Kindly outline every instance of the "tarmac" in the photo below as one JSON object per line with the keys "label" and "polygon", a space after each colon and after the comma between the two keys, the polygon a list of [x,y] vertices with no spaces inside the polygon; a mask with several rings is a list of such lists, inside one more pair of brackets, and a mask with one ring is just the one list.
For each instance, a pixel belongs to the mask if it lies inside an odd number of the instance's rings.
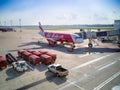
{"label": "tarmac", "polygon": [[[15,56],[17,56],[17,51],[20,49],[30,49],[38,50],[43,49],[57,54],[57,58],[55,63],[59,63],[60,64],[65,68],[69,70],[69,75],[65,77],[58,77],[54,74],[53,73],[48,71],[47,69],[47,65],[41,64],[35,66],[31,65],[34,70],[29,69],[29,70],[23,73],[20,73],[12,69],[13,68],[9,65],[6,69],[0,70],[0,90],[49,90],[47,89],[54,90],[120,90],[120,49],[116,44],[110,43],[101,43],[100,41],[96,40],[96,41],[99,45],[95,43],[93,48],[88,48],[87,43],[88,45],[88,40],[83,41],[85,43],[77,44],[75,49],[73,52],[69,52],[67,47],[66,46],[58,45],[54,47],[50,47],[45,39],[38,34],[39,30],[22,30],[22,32],[21,33],[18,29],[16,32],[0,32],[0,55],[4,56],[5,58],[5,54],[10,53],[14,55]],[[75,32],[80,30],[73,30],[70,32]]]}

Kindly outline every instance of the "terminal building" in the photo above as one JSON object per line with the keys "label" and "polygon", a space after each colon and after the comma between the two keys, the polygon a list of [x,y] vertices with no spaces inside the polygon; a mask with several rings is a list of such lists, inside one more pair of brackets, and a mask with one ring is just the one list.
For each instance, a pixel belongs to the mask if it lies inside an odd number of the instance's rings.
{"label": "terminal building", "polygon": [[120,30],[120,20],[115,20],[114,23],[114,29],[116,30]]}

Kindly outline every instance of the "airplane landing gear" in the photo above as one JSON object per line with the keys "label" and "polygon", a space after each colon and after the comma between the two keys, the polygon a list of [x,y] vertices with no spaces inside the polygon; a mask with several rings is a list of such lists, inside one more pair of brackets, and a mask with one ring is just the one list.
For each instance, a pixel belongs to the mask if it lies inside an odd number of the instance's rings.
{"label": "airplane landing gear", "polygon": [[56,44],[56,42],[50,40],[49,43],[50,46],[54,47]]}
{"label": "airplane landing gear", "polygon": [[92,48],[93,46],[92,42],[91,44],[90,42],[88,45],[89,48]]}
{"label": "airplane landing gear", "polygon": [[70,47],[67,48],[68,51],[73,52],[75,47],[75,45],[74,44],[70,44]]}

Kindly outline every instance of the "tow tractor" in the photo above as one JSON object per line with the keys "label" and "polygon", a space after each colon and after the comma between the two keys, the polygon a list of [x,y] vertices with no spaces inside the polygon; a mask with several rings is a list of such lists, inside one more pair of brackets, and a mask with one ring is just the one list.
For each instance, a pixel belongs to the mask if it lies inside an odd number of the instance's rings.
{"label": "tow tractor", "polygon": [[28,70],[28,66],[26,62],[27,61],[16,61],[18,62],[13,62],[12,65],[13,69],[14,69],[19,72],[23,72],[27,70]]}

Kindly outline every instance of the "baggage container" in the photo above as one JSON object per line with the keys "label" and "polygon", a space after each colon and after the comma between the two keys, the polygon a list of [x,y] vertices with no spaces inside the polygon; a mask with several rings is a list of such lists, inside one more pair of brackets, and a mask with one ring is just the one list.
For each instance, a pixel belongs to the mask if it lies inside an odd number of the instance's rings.
{"label": "baggage container", "polygon": [[1,56],[0,57],[0,68],[3,69],[1,68],[6,68],[7,66],[7,62],[5,58]]}
{"label": "baggage container", "polygon": [[35,55],[40,56],[43,54],[40,52],[36,51],[32,53]]}
{"label": "baggage container", "polygon": [[51,56],[53,61],[51,62],[55,62],[56,58],[56,54],[55,53],[47,52],[46,55]]}
{"label": "baggage container", "polygon": [[22,54],[27,50],[18,50],[18,56],[21,57],[22,57]]}
{"label": "baggage container", "polygon": [[47,51],[45,50],[39,50],[39,52],[43,54],[47,53]]}
{"label": "baggage container", "polygon": [[28,48],[27,52],[31,53],[35,52],[35,50],[29,49]]}
{"label": "baggage container", "polygon": [[42,54],[40,57],[42,61],[42,63],[44,63],[46,65],[53,63],[52,57],[45,54]]}
{"label": "baggage container", "polygon": [[34,65],[39,64],[41,62],[41,58],[38,56],[34,55],[30,55],[29,58],[29,62]]}
{"label": "baggage container", "polygon": [[30,52],[25,51],[22,55],[22,58],[27,61],[29,61],[29,56],[32,55]]}

